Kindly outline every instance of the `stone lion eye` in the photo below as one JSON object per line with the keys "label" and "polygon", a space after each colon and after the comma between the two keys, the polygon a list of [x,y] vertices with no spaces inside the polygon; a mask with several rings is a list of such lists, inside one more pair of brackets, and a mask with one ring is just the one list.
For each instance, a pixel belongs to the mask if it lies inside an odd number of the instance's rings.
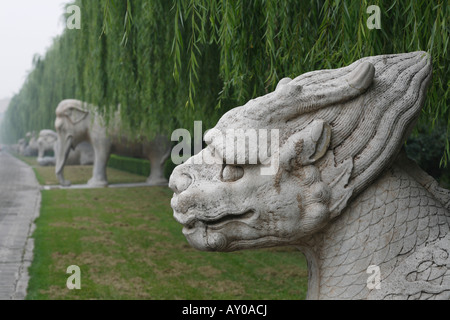
{"label": "stone lion eye", "polygon": [[225,165],[222,172],[222,181],[227,182],[233,182],[238,180],[242,178],[244,174],[244,170],[242,167],[229,165]]}

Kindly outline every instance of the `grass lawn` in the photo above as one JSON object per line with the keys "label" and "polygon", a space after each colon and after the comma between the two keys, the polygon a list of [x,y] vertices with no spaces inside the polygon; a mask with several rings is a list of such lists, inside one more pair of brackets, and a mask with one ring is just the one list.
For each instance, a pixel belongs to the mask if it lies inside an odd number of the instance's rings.
{"label": "grass lawn", "polygon": [[[167,188],[157,187],[127,189],[61,190],[43,191],[41,215],[36,221],[34,261],[30,269],[31,277],[27,299],[171,299],[305,299],[307,283],[307,271],[306,262],[302,254],[291,248],[284,248],[246,251],[231,253],[202,253],[190,247],[181,232],[181,226],[173,219],[169,201],[173,193]],[[66,283],[69,276],[65,270],[73,264],[81,268],[81,290],[67,290]]]}
{"label": "grass lawn", "polygon": [[[174,220],[170,202],[172,191],[163,187],[146,187],[144,188],[116,189],[56,190],[42,191],[41,215],[36,221],[34,259],[29,271],[30,277],[27,299],[51,300],[66,299],[94,299],[107,300],[146,299],[163,300],[182,299],[186,300],[221,299],[305,299],[307,287],[307,269],[305,257],[294,248],[284,248],[244,251],[232,253],[203,253],[191,248],[182,234],[182,227]],[[91,174],[90,167],[66,167],[66,177],[76,183],[85,183]],[[68,290],[65,283],[71,275],[66,273],[68,266],[77,265],[81,270],[81,290]],[[40,182],[46,184],[55,184],[53,168],[42,168],[33,163],[33,159],[21,159],[33,166]],[[143,180],[147,178],[112,169],[109,173],[110,182],[114,183]]]}
{"label": "grass lawn", "polygon": [[[38,182],[42,185],[58,185],[59,182],[55,174],[55,166],[43,167],[38,165],[35,157],[26,157],[15,155],[15,156],[32,167],[36,175]],[[65,179],[71,181],[73,185],[80,184],[86,184],[92,175],[93,166],[65,166],[64,171]],[[108,167],[107,170],[108,181],[110,184],[133,183],[145,182],[148,177],[129,173]]]}

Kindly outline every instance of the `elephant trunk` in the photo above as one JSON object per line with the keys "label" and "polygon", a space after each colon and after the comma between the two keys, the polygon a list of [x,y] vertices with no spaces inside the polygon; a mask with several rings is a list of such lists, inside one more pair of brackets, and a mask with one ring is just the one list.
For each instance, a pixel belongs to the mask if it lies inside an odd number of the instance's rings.
{"label": "elephant trunk", "polygon": [[39,138],[37,142],[38,146],[38,160],[43,158],[45,153],[44,146],[44,141],[43,143],[42,138]]}
{"label": "elephant trunk", "polygon": [[57,143],[56,141],[55,145],[56,165],[55,170],[56,175],[59,181],[62,186],[70,186],[71,182],[64,179],[64,168],[72,146],[72,137],[70,136],[65,139],[58,138]]}

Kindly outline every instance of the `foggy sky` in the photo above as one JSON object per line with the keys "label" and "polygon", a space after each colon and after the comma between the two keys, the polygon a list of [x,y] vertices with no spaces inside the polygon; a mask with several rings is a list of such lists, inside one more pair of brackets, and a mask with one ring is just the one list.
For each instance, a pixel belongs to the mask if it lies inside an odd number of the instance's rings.
{"label": "foggy sky", "polygon": [[46,50],[51,44],[54,37],[61,34],[65,26],[62,16],[64,12],[64,6],[71,0],[2,0],[0,3],[0,37],[1,41],[0,50],[0,99],[6,98],[10,98],[16,93],[18,93],[27,75],[32,69],[32,61],[35,54],[45,55]]}

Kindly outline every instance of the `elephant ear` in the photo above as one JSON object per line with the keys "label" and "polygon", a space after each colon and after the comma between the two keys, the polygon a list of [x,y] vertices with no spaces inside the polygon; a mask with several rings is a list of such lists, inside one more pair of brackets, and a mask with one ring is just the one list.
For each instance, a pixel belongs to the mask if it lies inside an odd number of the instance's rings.
{"label": "elephant ear", "polygon": [[88,115],[88,112],[84,110],[74,107],[70,108],[65,112],[65,114],[70,120],[73,124],[76,124],[80,122],[85,119]]}

